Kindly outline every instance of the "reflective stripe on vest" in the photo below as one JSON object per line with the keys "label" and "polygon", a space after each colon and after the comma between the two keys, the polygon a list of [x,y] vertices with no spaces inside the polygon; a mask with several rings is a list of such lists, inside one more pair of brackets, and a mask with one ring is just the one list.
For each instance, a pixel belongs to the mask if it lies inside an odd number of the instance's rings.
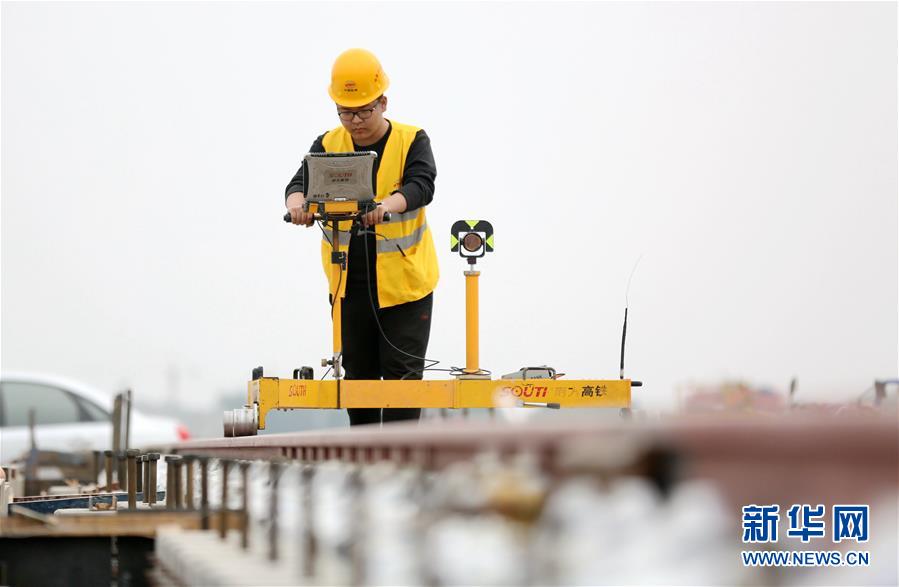
{"label": "reflective stripe on vest", "polygon": [[404,255],[406,250],[411,248],[422,240],[424,234],[427,228],[426,223],[415,229],[412,234],[401,237],[390,239],[379,239],[377,242],[377,252],[381,253],[400,252]]}

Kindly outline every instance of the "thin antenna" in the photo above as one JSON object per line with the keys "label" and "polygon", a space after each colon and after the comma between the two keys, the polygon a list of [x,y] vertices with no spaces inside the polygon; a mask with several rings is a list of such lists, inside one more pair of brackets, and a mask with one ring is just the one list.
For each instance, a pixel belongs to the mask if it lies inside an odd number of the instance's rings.
{"label": "thin antenna", "polygon": [[619,376],[622,381],[624,378],[624,360],[625,350],[626,334],[628,310],[629,303],[628,300],[629,290],[632,278],[640,261],[643,257],[643,253],[640,254],[634,265],[628,280],[625,297],[625,309],[622,335],[620,359],[620,369]]}
{"label": "thin antenna", "polygon": [[632,278],[640,261],[641,261],[644,254],[645,253],[641,253],[641,254],[636,261],[632,269],[632,271],[629,277],[626,290],[626,294],[625,299],[627,308],[628,304],[628,296]]}
{"label": "thin antenna", "polygon": [[626,335],[627,317],[628,309],[626,305],[625,310],[621,344],[620,365],[620,379],[624,380],[624,361],[625,345]]}

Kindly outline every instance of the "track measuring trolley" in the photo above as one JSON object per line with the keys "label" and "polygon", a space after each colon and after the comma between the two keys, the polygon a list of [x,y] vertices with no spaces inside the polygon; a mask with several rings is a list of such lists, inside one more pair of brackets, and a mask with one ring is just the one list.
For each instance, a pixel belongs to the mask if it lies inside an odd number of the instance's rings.
{"label": "track measuring trolley", "polygon": [[[493,226],[482,220],[459,220],[451,228],[451,249],[466,259],[466,367],[452,370],[452,378],[441,380],[350,380],[344,379],[341,361],[341,296],[332,294],[332,355],[320,364],[331,369],[330,378],[317,380],[311,367],[294,369],[292,379],[265,376],[262,367],[254,368],[248,387],[247,403],[244,407],[226,411],[224,415],[224,433],[226,437],[255,435],[266,427],[266,417],[271,410],[367,408],[494,408],[503,407],[538,408],[615,408],[630,410],[632,388],[640,386],[640,382],[624,378],[623,367],[624,334],[622,338],[622,369],[617,380],[568,380],[550,366],[527,367],[495,379],[479,365],[479,301],[477,260],[493,250]],[[335,284],[344,282],[348,256],[337,245],[353,231],[361,229],[361,217],[379,205],[374,198],[372,169],[376,154],[372,152],[306,154],[303,162],[307,183],[305,211],[312,213],[331,245],[330,265]],[[283,219],[290,222],[289,212]]]}

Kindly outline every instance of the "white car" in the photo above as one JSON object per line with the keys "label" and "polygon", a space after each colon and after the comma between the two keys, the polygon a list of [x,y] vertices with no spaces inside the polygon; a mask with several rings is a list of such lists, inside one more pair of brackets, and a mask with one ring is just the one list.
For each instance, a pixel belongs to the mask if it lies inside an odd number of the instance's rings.
{"label": "white car", "polygon": [[[9,372],[0,376],[0,463],[7,463],[21,456],[30,449],[28,419],[30,410],[35,409],[35,434],[38,449],[60,451],[102,450],[111,448],[112,438],[111,414],[114,400],[111,395],[77,382],[53,376]],[[130,424],[130,445],[136,447],[165,445],[190,438],[188,429],[172,418],[146,415],[132,408]]]}

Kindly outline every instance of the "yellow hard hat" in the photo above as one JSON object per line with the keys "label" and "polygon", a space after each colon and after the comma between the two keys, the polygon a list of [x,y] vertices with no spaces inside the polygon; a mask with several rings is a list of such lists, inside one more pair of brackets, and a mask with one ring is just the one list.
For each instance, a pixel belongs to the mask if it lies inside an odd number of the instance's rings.
{"label": "yellow hard hat", "polygon": [[332,68],[331,83],[329,87],[329,95],[338,105],[351,108],[366,105],[382,95],[388,87],[389,80],[376,56],[369,51],[359,48],[353,48],[344,52],[337,57]]}

